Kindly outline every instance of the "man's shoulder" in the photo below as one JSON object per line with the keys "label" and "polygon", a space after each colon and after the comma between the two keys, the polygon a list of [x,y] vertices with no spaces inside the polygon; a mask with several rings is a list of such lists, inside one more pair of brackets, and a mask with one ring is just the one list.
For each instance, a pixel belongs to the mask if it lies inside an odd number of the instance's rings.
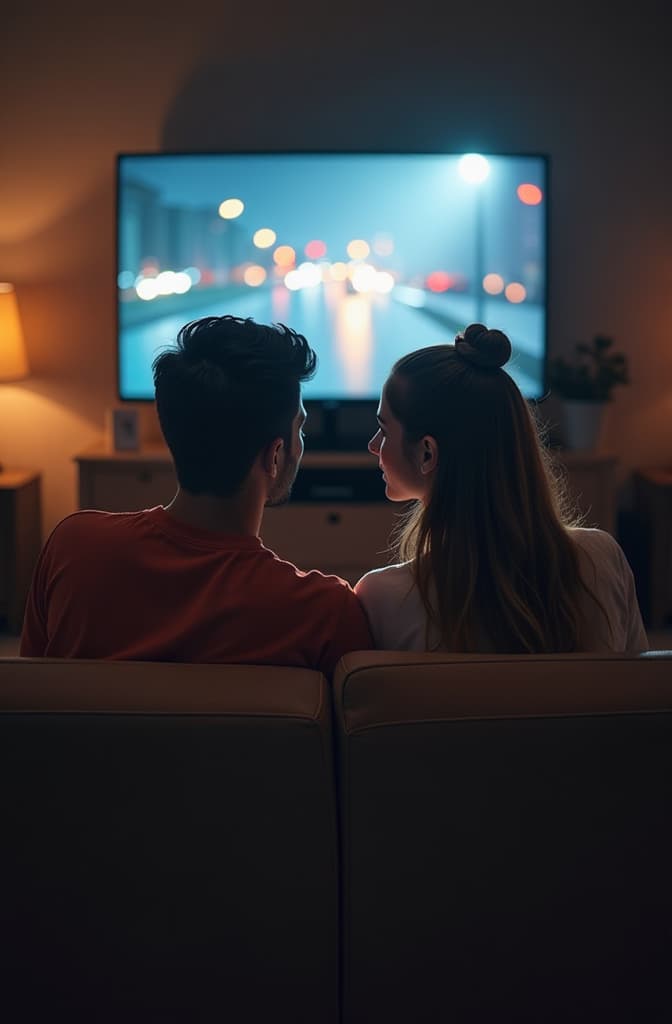
{"label": "man's shoulder", "polygon": [[74,530],[83,529],[105,529],[114,523],[134,521],[146,518],[152,513],[153,509],[144,509],[140,512],[104,512],[100,509],[78,509],[77,512],[72,512],[60,520],[54,529],[70,529]]}
{"label": "man's shoulder", "polygon": [[326,573],[319,569],[314,568],[306,569],[300,567],[272,551],[273,557],[273,566],[278,575],[296,582],[297,586],[307,589],[312,588],[326,592],[339,591],[344,588],[351,589],[349,582],[335,574]]}
{"label": "man's shoulder", "polygon": [[317,569],[302,569],[269,549],[265,549],[273,556],[268,562],[269,586],[272,580],[279,588],[284,588],[298,595],[302,595],[311,600],[319,599],[344,601],[348,600],[348,596],[354,597],[353,589],[348,581],[334,574],[329,574]]}
{"label": "man's shoulder", "polygon": [[90,510],[79,510],[64,517],[54,528],[51,535],[52,538],[62,538],[95,534],[111,530],[121,525],[134,524],[145,520],[152,510],[144,510],[140,512],[132,512],[116,513],[99,510]]}

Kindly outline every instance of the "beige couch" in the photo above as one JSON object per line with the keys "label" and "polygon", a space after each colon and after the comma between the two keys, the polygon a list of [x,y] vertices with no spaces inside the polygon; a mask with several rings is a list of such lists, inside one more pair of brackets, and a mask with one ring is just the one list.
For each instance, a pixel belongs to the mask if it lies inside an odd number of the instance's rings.
{"label": "beige couch", "polygon": [[0,661],[0,947],[0,1020],[296,1022],[659,1021],[672,1019],[669,964],[672,912],[672,651],[630,658],[413,655],[363,652],[343,658],[331,688],[318,673],[285,668],[13,659]]}

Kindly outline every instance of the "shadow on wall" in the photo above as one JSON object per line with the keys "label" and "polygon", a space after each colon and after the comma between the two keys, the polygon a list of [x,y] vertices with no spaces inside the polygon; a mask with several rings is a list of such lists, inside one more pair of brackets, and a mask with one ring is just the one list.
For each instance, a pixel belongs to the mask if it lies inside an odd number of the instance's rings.
{"label": "shadow on wall", "polygon": [[[321,46],[318,53],[302,51],[241,56],[197,67],[178,94],[164,121],[161,144],[165,151],[200,150],[374,150],[509,149],[523,144],[526,116],[533,113],[491,97],[484,105],[483,94],[463,91],[459,75],[442,54],[426,52],[412,63],[407,56],[400,60],[398,39],[394,47],[365,51],[350,47],[334,52]],[[455,101],[443,99],[455,95]]]}
{"label": "shadow on wall", "polygon": [[31,236],[0,245],[0,274],[4,266],[16,285],[31,372],[24,389],[43,395],[100,429],[104,414],[100,399],[113,401],[115,390],[115,296],[113,284],[115,273],[114,235],[115,231],[112,175],[78,204]]}

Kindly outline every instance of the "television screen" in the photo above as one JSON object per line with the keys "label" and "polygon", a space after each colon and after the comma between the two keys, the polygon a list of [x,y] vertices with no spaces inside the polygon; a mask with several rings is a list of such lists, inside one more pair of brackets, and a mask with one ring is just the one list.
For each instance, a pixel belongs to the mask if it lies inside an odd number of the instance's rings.
{"label": "television screen", "polygon": [[547,161],[543,156],[329,153],[124,154],[118,158],[118,385],[120,398],[133,401],[153,399],[151,363],[158,350],[173,342],[181,325],[203,316],[228,314],[286,324],[305,335],[319,356],[318,373],[303,389],[306,400],[375,400],[394,360],[415,348],[453,340],[454,334],[474,320],[508,332],[515,354],[507,367],[527,397],[539,397],[544,389],[546,335]]}

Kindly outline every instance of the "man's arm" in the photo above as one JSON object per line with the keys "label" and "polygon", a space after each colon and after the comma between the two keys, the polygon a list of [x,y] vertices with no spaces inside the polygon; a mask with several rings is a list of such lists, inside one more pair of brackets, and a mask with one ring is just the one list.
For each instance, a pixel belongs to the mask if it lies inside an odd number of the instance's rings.
{"label": "man's arm", "polygon": [[348,586],[343,588],[343,594],[340,612],[328,626],[330,635],[323,650],[318,669],[330,678],[339,659],[347,652],[357,650],[373,650],[373,642],[367,618],[361,603],[351,588]]}

